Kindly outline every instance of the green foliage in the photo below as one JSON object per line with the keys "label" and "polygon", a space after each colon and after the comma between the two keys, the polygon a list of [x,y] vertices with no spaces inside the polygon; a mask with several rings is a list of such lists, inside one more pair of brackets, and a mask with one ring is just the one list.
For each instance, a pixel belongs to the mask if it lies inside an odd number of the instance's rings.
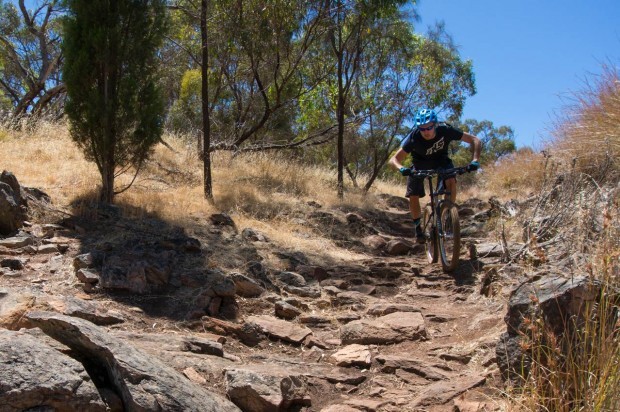
{"label": "green foliage", "polygon": [[[480,160],[482,165],[492,164],[503,157],[516,151],[516,147],[514,140],[514,132],[511,127],[504,125],[496,128],[491,121],[487,120],[480,121],[473,119],[466,119],[463,124],[454,124],[464,131],[480,138],[483,144],[481,156]],[[453,155],[456,164],[466,165],[471,159],[470,147],[462,144],[455,148]]]}
{"label": "green foliage", "polygon": [[59,16],[62,12],[59,0],[44,0],[37,2],[37,7],[32,9],[18,8],[13,3],[6,3],[0,0],[0,108],[10,108],[13,115],[20,116],[27,113],[42,114],[49,112],[53,115],[58,115],[61,105],[54,104],[62,101],[64,87],[60,80],[62,56],[60,49],[60,29]]}
{"label": "green foliage", "polygon": [[161,45],[166,28],[165,0],[155,0],[140,2],[95,2],[88,0],[67,0],[69,12],[65,22],[65,33],[63,48],[66,58],[64,77],[68,94],[66,112],[70,122],[71,136],[84,151],[86,157],[96,163],[102,178],[101,200],[112,203],[114,194],[114,177],[132,166],[137,167],[147,158],[153,145],[160,139],[163,123],[163,101],[158,85],[156,52]]}

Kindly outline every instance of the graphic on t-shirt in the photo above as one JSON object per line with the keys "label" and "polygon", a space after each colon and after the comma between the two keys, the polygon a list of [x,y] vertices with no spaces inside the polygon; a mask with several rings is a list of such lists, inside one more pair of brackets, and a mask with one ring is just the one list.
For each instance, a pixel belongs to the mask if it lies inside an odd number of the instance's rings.
{"label": "graphic on t-shirt", "polygon": [[444,148],[444,138],[442,137],[441,139],[437,141],[434,145],[427,150],[426,154],[427,156],[437,152]]}

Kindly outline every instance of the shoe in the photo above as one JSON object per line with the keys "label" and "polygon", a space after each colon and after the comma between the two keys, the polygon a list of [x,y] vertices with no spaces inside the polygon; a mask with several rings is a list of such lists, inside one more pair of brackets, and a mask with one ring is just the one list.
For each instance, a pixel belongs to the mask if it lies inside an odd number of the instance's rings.
{"label": "shoe", "polygon": [[426,239],[421,227],[421,225],[417,225],[415,228],[416,235],[416,239],[418,243],[425,243]]}

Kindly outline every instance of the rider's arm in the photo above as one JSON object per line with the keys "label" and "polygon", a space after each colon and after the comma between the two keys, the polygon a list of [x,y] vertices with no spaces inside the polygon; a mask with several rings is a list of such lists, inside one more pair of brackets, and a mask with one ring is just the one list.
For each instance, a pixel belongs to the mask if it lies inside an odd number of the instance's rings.
{"label": "rider's arm", "polygon": [[408,154],[402,147],[394,154],[390,160],[390,164],[396,168],[398,170],[402,168],[403,166],[402,162],[405,160]]}
{"label": "rider's arm", "polygon": [[472,161],[474,161],[478,162],[480,157],[482,146],[481,140],[475,136],[468,133],[463,133],[461,140],[467,143],[471,146],[473,146],[473,156]]}

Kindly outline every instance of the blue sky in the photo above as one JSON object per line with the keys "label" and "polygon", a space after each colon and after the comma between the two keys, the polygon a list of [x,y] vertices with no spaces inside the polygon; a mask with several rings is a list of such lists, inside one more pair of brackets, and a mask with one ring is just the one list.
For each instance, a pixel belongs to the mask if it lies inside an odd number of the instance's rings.
{"label": "blue sky", "polygon": [[548,137],[556,113],[561,109],[570,93],[584,89],[587,77],[601,72],[602,63],[620,64],[620,0],[511,0],[419,0],[416,8],[422,20],[414,24],[417,32],[424,32],[437,21],[444,21],[446,30],[459,48],[462,59],[472,59],[476,78],[477,94],[467,100],[463,118],[489,119],[497,126],[504,125],[511,126],[515,131],[517,147],[528,146],[539,149],[541,141]]}

